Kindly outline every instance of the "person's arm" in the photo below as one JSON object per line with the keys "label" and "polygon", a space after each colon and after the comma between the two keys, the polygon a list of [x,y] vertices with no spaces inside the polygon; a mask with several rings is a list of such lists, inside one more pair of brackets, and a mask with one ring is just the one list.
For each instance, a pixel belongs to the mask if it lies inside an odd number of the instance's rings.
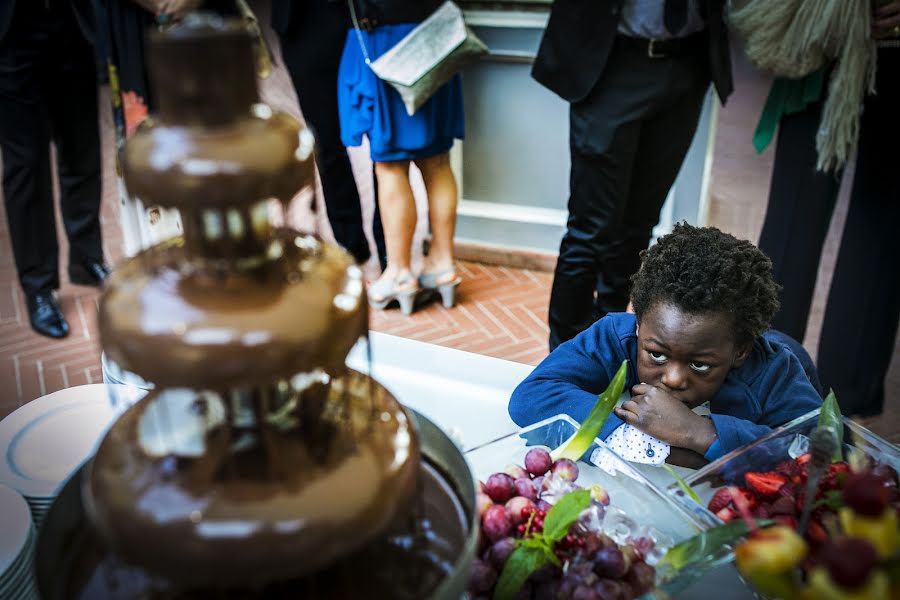
{"label": "person's arm", "polygon": [[717,439],[706,454],[706,458],[711,460],[762,437],[777,427],[820,407],[822,400],[818,393],[809,381],[798,359],[787,348],[781,348],[771,359],[766,369],[752,388],[747,388],[747,393],[758,398],[761,412],[759,419],[752,421],[725,414],[711,414],[710,417],[716,429]]}
{"label": "person's arm", "polygon": [[[597,401],[597,397],[608,385],[626,355],[611,318],[604,318],[599,321],[570,341],[559,346],[537,366],[531,374],[517,386],[511,396],[508,409],[511,419],[522,427],[561,413],[567,414],[579,422],[583,421]],[[623,422],[615,414],[611,414],[600,434],[600,438],[604,438]],[[629,364],[627,381],[633,381],[634,365]]]}

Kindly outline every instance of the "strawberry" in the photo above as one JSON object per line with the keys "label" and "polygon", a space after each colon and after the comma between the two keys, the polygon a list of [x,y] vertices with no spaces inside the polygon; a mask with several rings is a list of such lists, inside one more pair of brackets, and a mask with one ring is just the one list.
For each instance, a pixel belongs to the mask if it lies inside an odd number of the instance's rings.
{"label": "strawberry", "polygon": [[737,517],[737,513],[729,507],[724,507],[715,513],[718,518],[725,522],[733,521]]}
{"label": "strawberry", "polygon": [[844,462],[837,462],[829,465],[828,470],[829,474],[846,473],[850,471],[850,467],[848,463]]}
{"label": "strawberry", "polygon": [[792,529],[796,529],[798,522],[797,518],[793,516],[785,515],[777,515],[772,518],[779,524]]}
{"label": "strawberry", "polygon": [[800,465],[806,465],[811,459],[811,454],[809,453],[805,453],[795,459],[795,462]]}
{"label": "strawberry", "polygon": [[746,483],[751,490],[764,497],[768,497],[775,496],[780,488],[787,482],[787,478],[775,472],[758,473],[752,472],[747,472],[745,476]]}
{"label": "strawberry", "polygon": [[774,501],[771,506],[770,513],[773,515],[786,515],[793,516],[796,514],[796,510],[793,498],[783,496]]}
{"label": "strawberry", "polygon": [[755,507],[751,512],[753,517],[763,519],[769,518],[772,514],[771,510],[772,506],[766,503],[762,503]]}
{"label": "strawberry", "polygon": [[779,489],[778,494],[779,496],[793,499],[796,494],[798,490],[798,486],[796,486],[792,480],[786,483]]}
{"label": "strawberry", "polygon": [[759,504],[759,499],[755,496],[749,491],[745,489],[738,488],[741,493],[744,497],[750,510],[756,508]]}
{"label": "strawberry", "polygon": [[820,544],[827,542],[829,538],[827,532],[819,522],[811,519],[808,525],[806,537],[811,541]]}
{"label": "strawberry", "polygon": [[731,494],[728,487],[723,487],[718,489],[708,504],[708,509],[714,513],[718,513],[723,508],[731,504]]}

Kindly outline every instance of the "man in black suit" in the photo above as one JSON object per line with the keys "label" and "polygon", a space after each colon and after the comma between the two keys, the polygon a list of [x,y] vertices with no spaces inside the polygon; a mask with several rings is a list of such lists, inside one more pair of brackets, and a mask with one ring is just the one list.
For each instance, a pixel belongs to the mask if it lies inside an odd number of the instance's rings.
{"label": "man in black suit", "polygon": [[[369,245],[363,229],[362,213],[359,196],[347,151],[340,139],[337,93],[337,77],[342,53],[350,21],[346,3],[326,0],[307,0],[300,2],[289,0],[272,0],[272,27],[279,34],[283,59],[292,79],[302,112],[317,140],[317,164],[322,182],[326,210],[336,241],[350,252],[361,265],[370,257]],[[382,268],[386,266],[386,251],[376,196],[373,233]]]}
{"label": "man in black suit", "polygon": [[90,4],[83,0],[5,0],[0,7],[0,148],[3,164],[3,192],[13,250],[20,283],[26,296],[31,325],[37,333],[56,338],[67,336],[69,328],[52,292],[59,287],[58,254],[51,175],[50,142],[55,143],[62,215],[69,244],[69,278],[75,284],[100,285],[109,271],[103,260],[99,214],[101,198],[101,171],[95,58],[90,44]]}
{"label": "man in black suit", "polygon": [[609,312],[627,308],[631,275],[638,269],[640,251],[647,247],[662,206],[692,140],[711,80],[723,102],[732,90],[729,47],[723,19],[724,0],[555,0],[532,72],[535,79],[570,103],[570,145],[571,161],[568,229],[561,243],[550,301],[549,317],[551,350]]}

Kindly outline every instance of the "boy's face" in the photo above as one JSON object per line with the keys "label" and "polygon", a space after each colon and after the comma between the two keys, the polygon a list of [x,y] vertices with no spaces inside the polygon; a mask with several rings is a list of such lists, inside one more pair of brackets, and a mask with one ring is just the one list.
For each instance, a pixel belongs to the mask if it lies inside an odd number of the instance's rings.
{"label": "boy's face", "polygon": [[742,364],[751,348],[738,348],[729,316],[723,313],[693,315],[669,303],[657,303],[649,308],[639,319],[637,371],[641,382],[661,388],[690,408],[698,406],[709,400],[717,393],[730,370]]}

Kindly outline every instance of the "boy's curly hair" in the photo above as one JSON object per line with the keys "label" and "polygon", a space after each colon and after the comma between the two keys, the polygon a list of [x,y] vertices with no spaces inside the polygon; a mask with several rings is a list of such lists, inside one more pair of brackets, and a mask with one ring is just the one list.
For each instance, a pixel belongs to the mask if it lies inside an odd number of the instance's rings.
{"label": "boy's curly hair", "polygon": [[656,244],[641,253],[642,266],[632,278],[631,301],[638,318],[658,302],[668,302],[691,314],[700,314],[724,312],[731,316],[737,343],[741,345],[752,342],[766,329],[779,306],[778,287],[772,276],[772,263],[764,253],[749,241],[738,239],[713,227],[695,227],[685,223],[677,223],[671,233],[660,238]]}

